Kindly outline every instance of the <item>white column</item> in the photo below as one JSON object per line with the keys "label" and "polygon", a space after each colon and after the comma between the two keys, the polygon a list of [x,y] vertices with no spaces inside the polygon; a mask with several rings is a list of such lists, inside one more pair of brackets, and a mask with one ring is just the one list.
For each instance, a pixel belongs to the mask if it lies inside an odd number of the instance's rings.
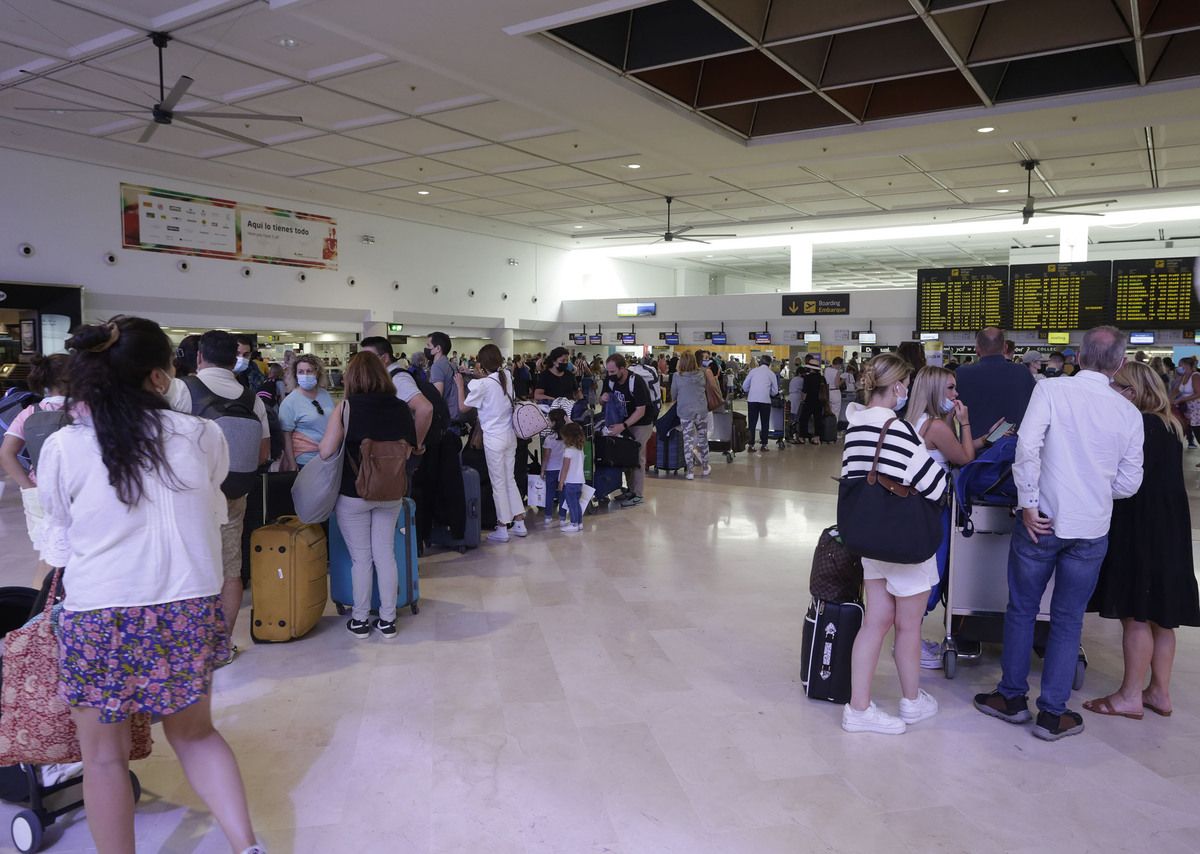
{"label": "white column", "polygon": [[493,331],[492,342],[498,346],[505,357],[510,357],[514,355],[514,329],[505,327],[498,327]]}
{"label": "white column", "polygon": [[1088,253],[1088,225],[1084,222],[1070,222],[1060,228],[1059,262],[1086,261]]}
{"label": "white column", "polygon": [[790,266],[790,291],[795,292],[808,291],[812,289],[813,278],[812,274],[813,254],[813,244],[807,240],[796,240],[791,243]]}

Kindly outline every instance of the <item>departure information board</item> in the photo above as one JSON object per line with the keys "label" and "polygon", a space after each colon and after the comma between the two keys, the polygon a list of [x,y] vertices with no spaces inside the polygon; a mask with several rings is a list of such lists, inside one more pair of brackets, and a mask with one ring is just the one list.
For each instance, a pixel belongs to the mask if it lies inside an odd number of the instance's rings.
{"label": "departure information board", "polygon": [[1113,276],[1115,288],[1115,320],[1118,325],[1137,328],[1154,328],[1191,326],[1200,321],[1200,310],[1194,288],[1197,257],[1113,261]]}
{"label": "departure information board", "polygon": [[1113,321],[1113,296],[1111,287],[1112,261],[1092,262],[1063,262],[1048,264],[1028,264],[1012,265],[1010,269],[1012,308],[1012,330],[1063,330],[1086,329]]}
{"label": "departure information board", "polygon": [[976,331],[987,326],[1007,327],[1009,323],[1009,283],[1007,266],[984,266],[929,269],[918,269],[918,296],[917,329],[921,331]]}

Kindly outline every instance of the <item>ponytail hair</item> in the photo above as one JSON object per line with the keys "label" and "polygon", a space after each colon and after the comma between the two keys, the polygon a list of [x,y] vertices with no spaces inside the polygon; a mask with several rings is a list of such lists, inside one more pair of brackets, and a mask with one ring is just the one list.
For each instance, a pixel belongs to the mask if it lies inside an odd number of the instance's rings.
{"label": "ponytail hair", "polygon": [[908,378],[912,368],[908,362],[893,353],[883,353],[874,357],[867,362],[862,373],[861,382],[868,400],[876,393]]}
{"label": "ponytail hair", "polygon": [[145,494],[142,478],[148,470],[157,473],[174,488],[179,486],[167,461],[163,431],[163,411],[169,408],[163,396],[145,388],[146,381],[154,369],[170,372],[174,350],[168,337],[157,324],[145,318],[118,316],[105,323],[83,325],[76,328],[66,343],[73,354],[70,369],[71,398],[85,404],[89,410],[110,483],[122,504],[134,507]]}
{"label": "ponytail hair", "polygon": [[495,344],[486,344],[479,352],[477,358],[479,363],[488,374],[497,373],[499,383],[507,395],[509,391],[507,381],[503,368],[504,360],[500,350]]}
{"label": "ponytail hair", "polygon": [[66,395],[69,385],[69,373],[70,357],[65,354],[54,354],[48,357],[36,355],[31,359],[31,368],[27,378],[27,383],[30,389],[39,394],[45,389],[52,393],[59,392]]}
{"label": "ponytail hair", "polygon": [[567,421],[566,414],[563,410],[556,408],[552,408],[548,414],[548,419],[554,432],[560,438],[564,437],[563,431]]}

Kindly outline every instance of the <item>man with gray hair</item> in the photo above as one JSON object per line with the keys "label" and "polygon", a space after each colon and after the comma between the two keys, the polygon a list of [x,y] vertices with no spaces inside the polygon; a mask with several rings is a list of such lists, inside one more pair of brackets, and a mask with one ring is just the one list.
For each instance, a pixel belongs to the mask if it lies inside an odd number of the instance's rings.
{"label": "man with gray hair", "polygon": [[1083,618],[1106,553],[1113,500],[1130,497],[1140,489],[1143,475],[1143,421],[1138,409],[1110,387],[1111,378],[1124,362],[1126,335],[1111,326],[1100,326],[1086,332],[1080,354],[1081,371],[1072,378],[1056,377],[1037,384],[1020,430],[1013,471],[1021,517],[1013,532],[1008,567],[1009,598],[1005,618],[1002,663],[1003,676],[996,691],[975,696],[975,706],[983,713],[1017,725],[1030,720],[1027,691],[1036,617],[1047,586],[1054,579],[1049,636],[1046,645],[1034,736],[1051,742],[1084,731],[1082,716],[1067,708],[1077,661]]}

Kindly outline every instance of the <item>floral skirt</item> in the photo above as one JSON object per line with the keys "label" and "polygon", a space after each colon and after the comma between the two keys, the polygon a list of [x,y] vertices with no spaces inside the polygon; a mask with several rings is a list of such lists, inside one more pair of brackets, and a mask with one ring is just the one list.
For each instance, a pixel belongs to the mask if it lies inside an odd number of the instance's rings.
{"label": "floral skirt", "polygon": [[121,722],[136,711],[169,715],[189,707],[210,691],[214,662],[229,655],[229,644],[219,595],[146,606],[110,608],[91,611],[62,611],[60,626],[60,671],[62,696],[70,705],[99,709],[101,723]]}

